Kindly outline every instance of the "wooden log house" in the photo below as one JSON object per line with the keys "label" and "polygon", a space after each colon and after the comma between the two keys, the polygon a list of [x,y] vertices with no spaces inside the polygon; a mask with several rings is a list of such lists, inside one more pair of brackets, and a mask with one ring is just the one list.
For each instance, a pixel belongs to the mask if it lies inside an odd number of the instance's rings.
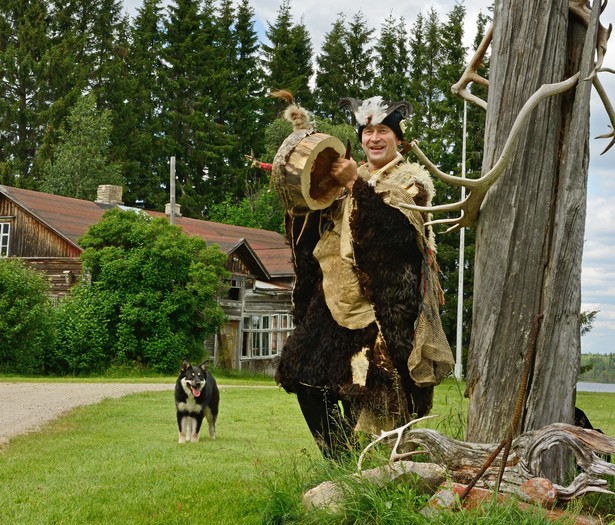
{"label": "wooden log house", "polygon": [[[218,298],[227,318],[227,322],[220,331],[205,342],[205,346],[217,364],[236,370],[245,370],[272,375],[275,369],[275,363],[288,334],[292,331],[291,296],[294,277],[290,249],[282,235],[274,232],[182,217],[176,212],[174,223],[189,235],[198,235],[211,244],[217,244],[228,257],[226,267],[231,273],[228,296]],[[84,274],[80,259],[81,249],[78,240],[88,228],[100,220],[105,211],[115,206],[127,209],[122,203],[122,188],[118,186],[101,185],[95,202],[0,185],[0,257],[15,257],[47,275],[51,284],[51,295],[57,303]],[[164,217],[166,213],[142,210],[154,217]]]}

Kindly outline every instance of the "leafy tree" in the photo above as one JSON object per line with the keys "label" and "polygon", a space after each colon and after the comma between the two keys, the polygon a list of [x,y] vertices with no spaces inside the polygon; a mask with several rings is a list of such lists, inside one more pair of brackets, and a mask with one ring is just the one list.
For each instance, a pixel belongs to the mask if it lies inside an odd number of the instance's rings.
{"label": "leafy tree", "polygon": [[284,234],[284,211],[274,192],[266,185],[252,189],[248,188],[246,196],[239,200],[232,194],[228,194],[224,202],[215,204],[208,210],[209,219],[216,222],[269,230]]}
{"label": "leafy tree", "polygon": [[45,364],[45,354],[47,349],[53,346],[54,337],[53,308],[48,296],[50,287],[48,281],[41,273],[29,268],[19,260],[10,258],[0,258],[0,329],[0,371],[4,373],[38,374],[43,372]]}
{"label": "leafy tree", "polygon": [[79,285],[75,294],[60,305],[60,340],[53,365],[59,370],[80,373],[103,370],[110,365],[128,365],[137,363],[160,372],[172,373],[184,358],[198,360],[203,357],[203,341],[224,322],[224,314],[216,299],[225,273],[224,266],[226,256],[215,246],[209,246],[200,237],[190,237],[164,219],[153,219],[145,214],[114,209],[107,212],[99,223],[91,227],[80,243],[85,249],[81,259],[91,275],[91,284]]}
{"label": "leafy tree", "polygon": [[57,343],[49,353],[46,363],[46,371],[56,374],[101,374],[115,362],[114,345],[117,338],[116,328],[113,321],[116,316],[121,299],[116,291],[107,291],[103,294],[95,288],[80,284],[71,289],[71,294],[60,303],[57,309]]}
{"label": "leafy tree", "polygon": [[615,352],[608,354],[583,354],[580,356],[581,360],[581,365],[579,373],[579,380],[586,381],[612,384],[615,383]]}
{"label": "leafy tree", "polygon": [[98,184],[121,184],[120,168],[117,164],[108,161],[108,146],[111,129],[110,114],[108,110],[100,112],[96,110],[94,96],[90,94],[80,99],[69,115],[66,125],[59,133],[59,143],[53,160],[47,161],[43,167],[43,181],[41,186],[43,191],[75,198],[90,200],[95,198]]}
{"label": "leafy tree", "polygon": [[37,147],[42,140],[41,131],[45,122],[45,114],[47,106],[46,94],[42,80],[45,76],[45,64],[43,59],[49,46],[49,39],[46,32],[45,19],[47,15],[46,3],[41,0],[26,2],[22,0],[6,0],[0,4],[0,68],[2,72],[2,80],[0,84],[0,141],[0,183],[34,188],[33,161]]}

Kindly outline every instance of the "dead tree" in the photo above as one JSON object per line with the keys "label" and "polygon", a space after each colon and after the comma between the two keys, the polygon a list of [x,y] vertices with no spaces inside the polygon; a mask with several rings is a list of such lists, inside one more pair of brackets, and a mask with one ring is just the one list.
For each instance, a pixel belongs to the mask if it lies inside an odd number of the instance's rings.
{"label": "dead tree", "polygon": [[[543,319],[536,338],[519,431],[535,430],[556,422],[572,423],[580,355],[581,264],[586,211],[587,178],[589,155],[589,108],[591,87],[595,84],[613,123],[615,117],[597,78],[610,31],[599,25],[599,12],[605,7],[595,4],[591,11],[581,0],[542,2],[531,0],[496,0],[493,29],[481,47],[491,44],[491,54],[483,165],[481,181],[463,183],[471,191],[463,205],[441,207],[439,211],[462,209],[462,216],[452,220],[455,228],[477,222],[472,338],[468,356],[466,395],[470,398],[467,438],[473,442],[495,442],[507,435],[515,408],[533,318]],[[475,59],[455,90],[463,95],[468,82],[479,81],[474,71],[481,57]],[[413,150],[435,175],[448,178],[426,159],[416,143]],[[551,476],[561,478],[564,461],[553,459]],[[455,176],[452,183],[462,185]]]}

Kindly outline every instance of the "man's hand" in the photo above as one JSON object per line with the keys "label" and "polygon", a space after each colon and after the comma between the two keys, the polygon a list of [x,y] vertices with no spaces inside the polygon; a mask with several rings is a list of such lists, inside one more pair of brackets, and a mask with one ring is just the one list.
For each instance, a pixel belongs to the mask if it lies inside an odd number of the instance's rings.
{"label": "man's hand", "polygon": [[338,181],[339,185],[348,189],[351,189],[357,177],[357,163],[352,159],[346,159],[340,157],[333,162],[330,174],[334,179]]}

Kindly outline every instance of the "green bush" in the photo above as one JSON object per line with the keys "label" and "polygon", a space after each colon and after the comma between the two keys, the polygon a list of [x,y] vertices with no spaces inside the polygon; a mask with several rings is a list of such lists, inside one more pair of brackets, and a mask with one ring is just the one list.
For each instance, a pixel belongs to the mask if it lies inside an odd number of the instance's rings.
{"label": "green bush", "polygon": [[54,338],[53,308],[48,295],[50,286],[43,274],[27,267],[24,263],[16,259],[0,258],[0,371],[4,373],[19,373],[38,374],[43,372],[45,350],[53,346]]}
{"label": "green bush", "polygon": [[91,274],[91,284],[81,284],[60,306],[60,335],[54,361],[54,370],[66,373],[103,372],[108,368],[133,364],[164,373],[174,373],[183,359],[197,360],[203,358],[205,338],[224,322],[224,313],[216,300],[225,275],[224,264],[227,257],[215,246],[208,246],[200,237],[190,237],[164,219],[153,219],[145,214],[115,209],[108,212],[79,242],[86,249],[82,255],[83,266]]}
{"label": "green bush", "polygon": [[57,343],[55,347],[50,353],[46,365],[46,372],[64,374],[102,373],[112,364],[112,349],[114,337],[110,320],[115,316],[117,301],[116,293],[101,293],[93,287],[80,284],[73,288],[71,295],[60,303],[57,313]]}

